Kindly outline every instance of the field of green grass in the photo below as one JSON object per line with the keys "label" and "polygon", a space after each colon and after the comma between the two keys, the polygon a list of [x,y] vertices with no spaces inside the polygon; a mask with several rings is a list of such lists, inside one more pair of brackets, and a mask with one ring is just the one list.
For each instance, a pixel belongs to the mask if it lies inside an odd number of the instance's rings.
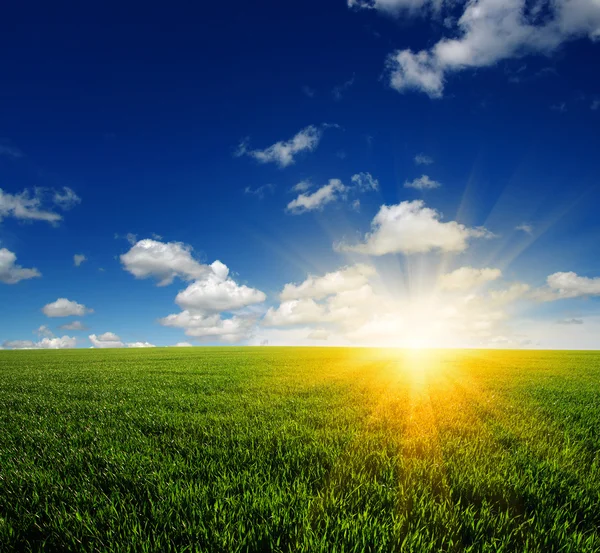
{"label": "field of green grass", "polygon": [[0,351],[0,551],[64,551],[349,552],[600,552],[600,353],[587,352],[409,351],[321,348],[171,348],[147,350]]}

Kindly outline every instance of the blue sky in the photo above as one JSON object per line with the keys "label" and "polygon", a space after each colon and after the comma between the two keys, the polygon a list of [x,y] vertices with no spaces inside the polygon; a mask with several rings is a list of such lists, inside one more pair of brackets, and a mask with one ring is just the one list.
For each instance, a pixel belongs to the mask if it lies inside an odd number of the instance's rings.
{"label": "blue sky", "polygon": [[7,8],[0,24],[0,310],[0,343],[5,348],[199,344],[261,344],[599,348],[600,344],[600,230],[597,207],[600,196],[600,73],[600,6],[596,0],[450,2],[442,0],[307,1],[300,3],[274,1],[214,3],[165,12],[162,6],[118,12],[79,6],[64,10]]}

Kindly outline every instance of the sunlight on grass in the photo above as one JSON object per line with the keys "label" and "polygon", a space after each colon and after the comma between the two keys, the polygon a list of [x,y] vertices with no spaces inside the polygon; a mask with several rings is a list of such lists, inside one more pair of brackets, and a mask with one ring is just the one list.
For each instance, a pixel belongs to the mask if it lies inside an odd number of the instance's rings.
{"label": "sunlight on grass", "polygon": [[600,550],[600,512],[598,459],[600,428],[600,355],[583,352],[506,352],[410,349],[261,348],[199,348],[194,350],[26,352],[0,352],[3,379],[0,383],[0,550],[63,551],[115,550],[242,552],[418,551],[423,552],[553,552],[590,553]]}

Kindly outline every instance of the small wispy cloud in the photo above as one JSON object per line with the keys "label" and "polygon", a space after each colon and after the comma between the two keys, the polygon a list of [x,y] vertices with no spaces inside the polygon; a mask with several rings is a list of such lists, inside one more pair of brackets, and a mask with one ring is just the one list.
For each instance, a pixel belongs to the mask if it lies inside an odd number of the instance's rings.
{"label": "small wispy cloud", "polygon": [[73,257],[74,265],[77,267],[82,266],[80,265],[86,261],[87,261],[87,257],[85,255],[81,254],[75,254]]}
{"label": "small wispy cloud", "polygon": [[591,105],[590,108],[595,111],[596,109],[597,111],[600,107],[600,98],[597,98],[593,100]]}
{"label": "small wispy cloud", "polygon": [[533,226],[529,223],[523,223],[515,227],[515,230],[521,231],[527,234],[532,234],[533,232]]}
{"label": "small wispy cloud", "polygon": [[340,101],[347,90],[353,86],[355,82],[356,76],[354,73],[352,77],[343,83],[334,87],[332,91],[332,96],[336,101]]}
{"label": "small wispy cloud", "polygon": [[551,105],[550,108],[552,110],[561,113],[565,113],[567,110],[566,102],[562,102],[560,103]]}
{"label": "small wispy cloud", "polygon": [[304,193],[300,194],[297,198],[288,203],[286,210],[293,214],[300,214],[309,211],[320,210],[326,205],[336,200],[344,195],[348,188],[338,179],[330,179],[328,184],[324,185],[311,194]]}
{"label": "small wispy cloud", "polygon": [[415,156],[414,161],[417,165],[430,165],[434,162],[433,158],[423,153],[420,153]]}
{"label": "small wispy cloud", "polygon": [[73,321],[73,322],[62,325],[59,328],[63,330],[78,331],[83,331],[88,330],[88,328],[83,322],[79,321]]}
{"label": "small wispy cloud", "polygon": [[304,180],[299,182],[291,188],[291,191],[296,192],[304,192],[311,188],[312,187],[312,183],[308,180]]}
{"label": "small wispy cloud", "polygon": [[557,321],[557,324],[566,325],[583,325],[584,323],[585,322],[581,319],[577,318],[566,318],[568,319],[564,319]]}
{"label": "small wispy cloud", "polygon": [[0,144],[0,156],[4,156],[8,157],[15,158],[15,159],[23,157],[24,154],[18,148],[10,146]]}
{"label": "small wispy cloud", "polygon": [[441,183],[432,179],[426,175],[422,175],[422,177],[416,178],[412,181],[407,181],[403,184],[405,188],[411,188],[421,190],[431,189],[435,189],[441,187]]}
{"label": "small wispy cloud", "polygon": [[316,95],[316,90],[308,86],[303,86],[302,89],[302,91],[306,97],[313,99]]}
{"label": "small wispy cloud", "polygon": [[248,186],[244,189],[244,193],[248,195],[253,195],[259,198],[259,199],[263,199],[266,193],[274,193],[275,185],[271,183],[254,188]]}
{"label": "small wispy cloud", "polygon": [[26,189],[19,193],[13,194],[5,192],[0,188],[0,222],[3,218],[12,217],[17,219],[35,221],[44,221],[54,225],[59,223],[63,217],[58,213],[56,213],[55,208],[65,211],[70,209],[82,201],[71,188],[65,187],[61,190],[51,190],[44,188]]}
{"label": "small wispy cloud", "polygon": [[321,139],[323,132],[323,128],[327,128],[332,125],[325,125],[320,128],[311,125],[301,130],[289,140],[277,142],[270,146],[264,149],[251,149],[249,145],[249,139],[247,138],[240,143],[234,155],[237,157],[248,156],[253,158],[260,163],[274,163],[284,168],[295,163],[296,156],[304,152],[312,152],[317,148]]}

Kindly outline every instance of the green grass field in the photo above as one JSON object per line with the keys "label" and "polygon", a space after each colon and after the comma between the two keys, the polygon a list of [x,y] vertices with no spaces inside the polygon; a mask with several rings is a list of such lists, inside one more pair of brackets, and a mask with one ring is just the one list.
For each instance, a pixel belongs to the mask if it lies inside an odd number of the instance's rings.
{"label": "green grass field", "polygon": [[399,351],[389,350],[278,348],[175,348],[147,350],[0,351],[0,551],[172,551],[439,552],[600,552],[600,353],[587,352]]}

